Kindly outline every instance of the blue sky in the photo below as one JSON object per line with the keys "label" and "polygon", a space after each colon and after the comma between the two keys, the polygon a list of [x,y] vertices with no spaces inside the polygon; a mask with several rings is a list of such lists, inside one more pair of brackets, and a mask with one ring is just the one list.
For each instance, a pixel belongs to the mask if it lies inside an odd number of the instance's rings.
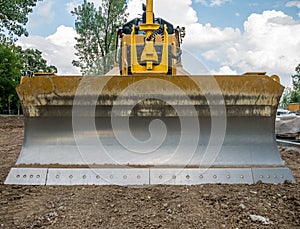
{"label": "blue sky", "polygon": [[[204,24],[209,23],[216,27],[224,28],[227,27],[233,27],[243,29],[243,24],[250,14],[255,13],[259,14],[266,10],[279,10],[299,20],[298,14],[300,10],[295,7],[286,7],[286,3],[290,1],[278,0],[233,0],[227,1],[219,6],[210,6],[193,1],[192,6],[197,13],[199,22]],[[46,5],[44,12],[49,15],[39,15],[39,9],[34,9],[34,13],[29,18],[28,28],[31,35],[36,35],[47,36],[54,33],[59,25],[71,26],[74,27],[74,23],[75,17],[70,14],[66,7],[68,3],[73,2],[70,0],[45,0],[38,5]],[[51,9],[51,11],[47,11],[46,9]],[[77,2],[84,2],[78,0]]]}
{"label": "blue sky", "polygon": [[[247,71],[266,71],[269,75],[276,74],[280,75],[284,85],[291,86],[290,76],[294,73],[294,69],[300,62],[300,1],[266,0],[165,0],[154,0],[156,15],[163,17],[176,25],[186,26],[187,32],[183,47],[185,51],[196,56],[207,69],[209,74],[241,74]],[[39,48],[49,63],[57,66],[60,74],[79,74],[79,69],[75,69],[70,62],[75,58],[74,53],[75,38],[74,23],[75,18],[71,15],[70,11],[74,6],[81,4],[84,0],[44,0],[37,5],[30,17],[27,25],[30,36],[19,40],[19,44],[26,48]],[[128,9],[132,18],[141,12],[141,3],[146,0],[128,0]],[[91,0],[98,6],[102,0]]]}
{"label": "blue sky", "polygon": [[55,32],[58,26],[62,25],[74,27],[74,17],[68,12],[66,8],[66,4],[70,2],[70,0],[56,0],[48,1],[50,0],[45,0],[42,2],[38,3],[38,7],[34,9],[32,13],[29,18],[28,27],[29,33],[32,35],[49,36]]}
{"label": "blue sky", "polygon": [[299,9],[295,7],[287,7],[285,6],[288,1],[264,0],[233,0],[225,3],[220,6],[205,6],[205,5],[193,2],[192,6],[197,12],[198,18],[201,23],[210,23],[215,26],[223,28],[226,27],[235,27],[243,29],[243,24],[250,14],[255,13],[261,14],[263,12],[267,10],[280,10],[293,17],[298,18]]}

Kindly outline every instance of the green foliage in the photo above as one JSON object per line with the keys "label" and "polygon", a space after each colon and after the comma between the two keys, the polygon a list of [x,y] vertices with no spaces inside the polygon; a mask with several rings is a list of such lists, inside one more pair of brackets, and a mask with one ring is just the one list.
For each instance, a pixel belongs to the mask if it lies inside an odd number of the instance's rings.
{"label": "green foliage", "polygon": [[281,98],[280,104],[280,108],[285,109],[289,108],[288,107],[289,102],[290,104],[290,100],[291,92],[292,92],[290,88],[286,88],[283,93],[282,97]]}
{"label": "green foliage", "polygon": [[37,3],[37,1],[41,1],[39,0],[1,0],[0,5],[0,38],[2,41],[8,39],[12,40],[16,37],[14,36],[19,36],[23,35],[28,36],[28,33],[25,27],[26,24],[28,20],[28,14],[32,12],[33,7],[35,7]]}
{"label": "green foliage", "polygon": [[29,71],[34,72],[42,71],[43,72],[51,72],[56,73],[58,69],[54,66],[48,66],[46,60],[42,58],[41,54],[43,54],[38,50],[28,49],[24,50],[10,43],[2,43],[0,46],[0,110],[7,110],[7,111],[20,109],[20,104],[15,89],[18,86],[21,75],[23,75]]}
{"label": "green foliage", "polygon": [[293,90],[290,97],[290,102],[293,103],[300,103],[300,64],[295,68],[296,74],[292,76],[293,82]]}
{"label": "green foliage", "polygon": [[295,68],[296,74],[292,76],[293,84],[293,89],[288,88],[285,90],[281,99],[280,105],[282,108],[287,109],[289,103],[300,103],[300,64]]}
{"label": "green foliage", "polygon": [[288,102],[293,103],[300,103],[300,90],[293,90],[291,93],[290,97],[290,101]]}
{"label": "green foliage", "polygon": [[[44,72],[57,73],[57,69],[56,67],[52,65],[48,66],[46,60],[42,58],[42,52],[36,49],[30,49],[22,50],[19,46],[19,53],[22,59],[22,65],[23,63],[22,70],[24,71],[36,72]],[[23,71],[23,76],[25,74]]]}
{"label": "green foliage", "polygon": [[292,76],[293,82],[293,89],[296,91],[300,92],[300,64],[296,67],[295,72],[296,70],[296,74]]}
{"label": "green foliage", "polygon": [[96,9],[93,3],[88,2],[85,0],[83,4],[74,9],[71,13],[76,16],[75,23],[75,27],[79,37],[76,38],[77,42],[75,46],[77,51],[78,61],[73,60],[73,65],[81,68],[82,75],[92,75],[90,74],[100,75],[104,74],[110,70],[113,64],[113,57],[114,45],[116,41],[116,29],[125,23],[126,19],[126,0],[103,0],[100,8]]}
{"label": "green foliage", "polygon": [[11,104],[16,103],[17,99],[18,101],[17,95],[15,89],[19,82],[20,72],[21,67],[22,69],[22,65],[21,60],[17,52],[17,50],[14,46],[3,44],[1,44],[0,47],[0,106],[1,110],[6,109],[6,110],[10,110]]}

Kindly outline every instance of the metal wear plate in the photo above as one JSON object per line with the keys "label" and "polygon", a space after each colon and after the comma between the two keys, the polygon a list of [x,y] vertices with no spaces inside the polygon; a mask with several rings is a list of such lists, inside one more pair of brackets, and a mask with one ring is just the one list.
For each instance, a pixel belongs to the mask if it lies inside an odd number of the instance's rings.
{"label": "metal wear plate", "polygon": [[45,185],[46,181],[47,173],[47,169],[41,168],[12,168],[9,173],[8,177],[6,179],[4,184],[13,185]]}
{"label": "metal wear plate", "polygon": [[253,173],[254,183],[258,183],[256,182],[261,181],[264,183],[269,183],[276,184],[283,183],[287,180],[292,181],[290,182],[294,183],[296,182],[289,168],[253,168],[252,171]]}
{"label": "metal wear plate", "polygon": [[250,168],[244,169],[224,168],[220,169],[216,168],[210,169],[150,169],[150,184],[175,185],[194,185],[212,183],[235,184],[252,184],[253,180],[251,170]]}
{"label": "metal wear plate", "polygon": [[144,185],[149,184],[149,169],[96,169],[91,168],[87,169],[49,169],[47,181],[46,185]]}
{"label": "metal wear plate", "polygon": [[283,183],[288,180],[295,184],[295,180],[293,177],[290,169],[286,168],[200,168],[192,168],[188,169],[182,168],[134,168],[106,168],[98,169],[88,168],[84,169],[76,168],[12,168],[4,184],[12,185],[150,185],[188,185],[211,184],[217,183],[228,184],[253,184],[260,180],[264,183]]}

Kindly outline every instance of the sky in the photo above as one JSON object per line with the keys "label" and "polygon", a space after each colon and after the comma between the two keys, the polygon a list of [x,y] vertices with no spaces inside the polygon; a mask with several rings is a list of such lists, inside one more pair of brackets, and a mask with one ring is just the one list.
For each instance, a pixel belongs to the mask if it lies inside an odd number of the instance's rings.
{"label": "sky", "polygon": [[[282,84],[286,86],[291,86],[291,75],[295,74],[295,68],[300,62],[300,1],[290,0],[195,0],[154,0],[154,10],[156,15],[165,19],[173,24],[186,27],[186,36],[183,42],[183,54],[184,66],[193,74],[242,74],[246,72],[265,72],[269,75],[280,75]],[[43,56],[49,64],[57,66],[59,75],[80,74],[80,70],[72,66],[72,60],[76,59],[74,46],[76,43],[75,39],[77,35],[74,26],[75,17],[70,13],[74,8],[83,2],[83,0],[42,0],[29,16],[27,27],[29,32],[29,37],[21,37],[17,43],[24,48],[37,48],[43,52]],[[137,17],[141,12],[141,4],[146,0],[128,0],[129,19]],[[101,0],[89,0],[97,6],[101,5]]]}

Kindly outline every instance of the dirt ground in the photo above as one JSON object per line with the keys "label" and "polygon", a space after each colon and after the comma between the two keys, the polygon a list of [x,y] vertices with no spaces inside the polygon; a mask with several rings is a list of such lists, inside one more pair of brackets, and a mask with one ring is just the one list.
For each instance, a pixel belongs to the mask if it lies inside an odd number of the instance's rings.
{"label": "dirt ground", "polygon": [[[255,185],[211,185],[189,186],[157,186],[135,187],[101,186],[46,187],[42,186],[7,186],[3,183],[10,169],[15,163],[21,148],[23,137],[23,119],[19,117],[0,117],[0,228],[300,228],[300,153],[290,149],[280,149],[283,159],[292,170],[298,183],[296,184],[270,185],[259,183]],[[253,215],[264,216],[265,222],[256,219]]]}

